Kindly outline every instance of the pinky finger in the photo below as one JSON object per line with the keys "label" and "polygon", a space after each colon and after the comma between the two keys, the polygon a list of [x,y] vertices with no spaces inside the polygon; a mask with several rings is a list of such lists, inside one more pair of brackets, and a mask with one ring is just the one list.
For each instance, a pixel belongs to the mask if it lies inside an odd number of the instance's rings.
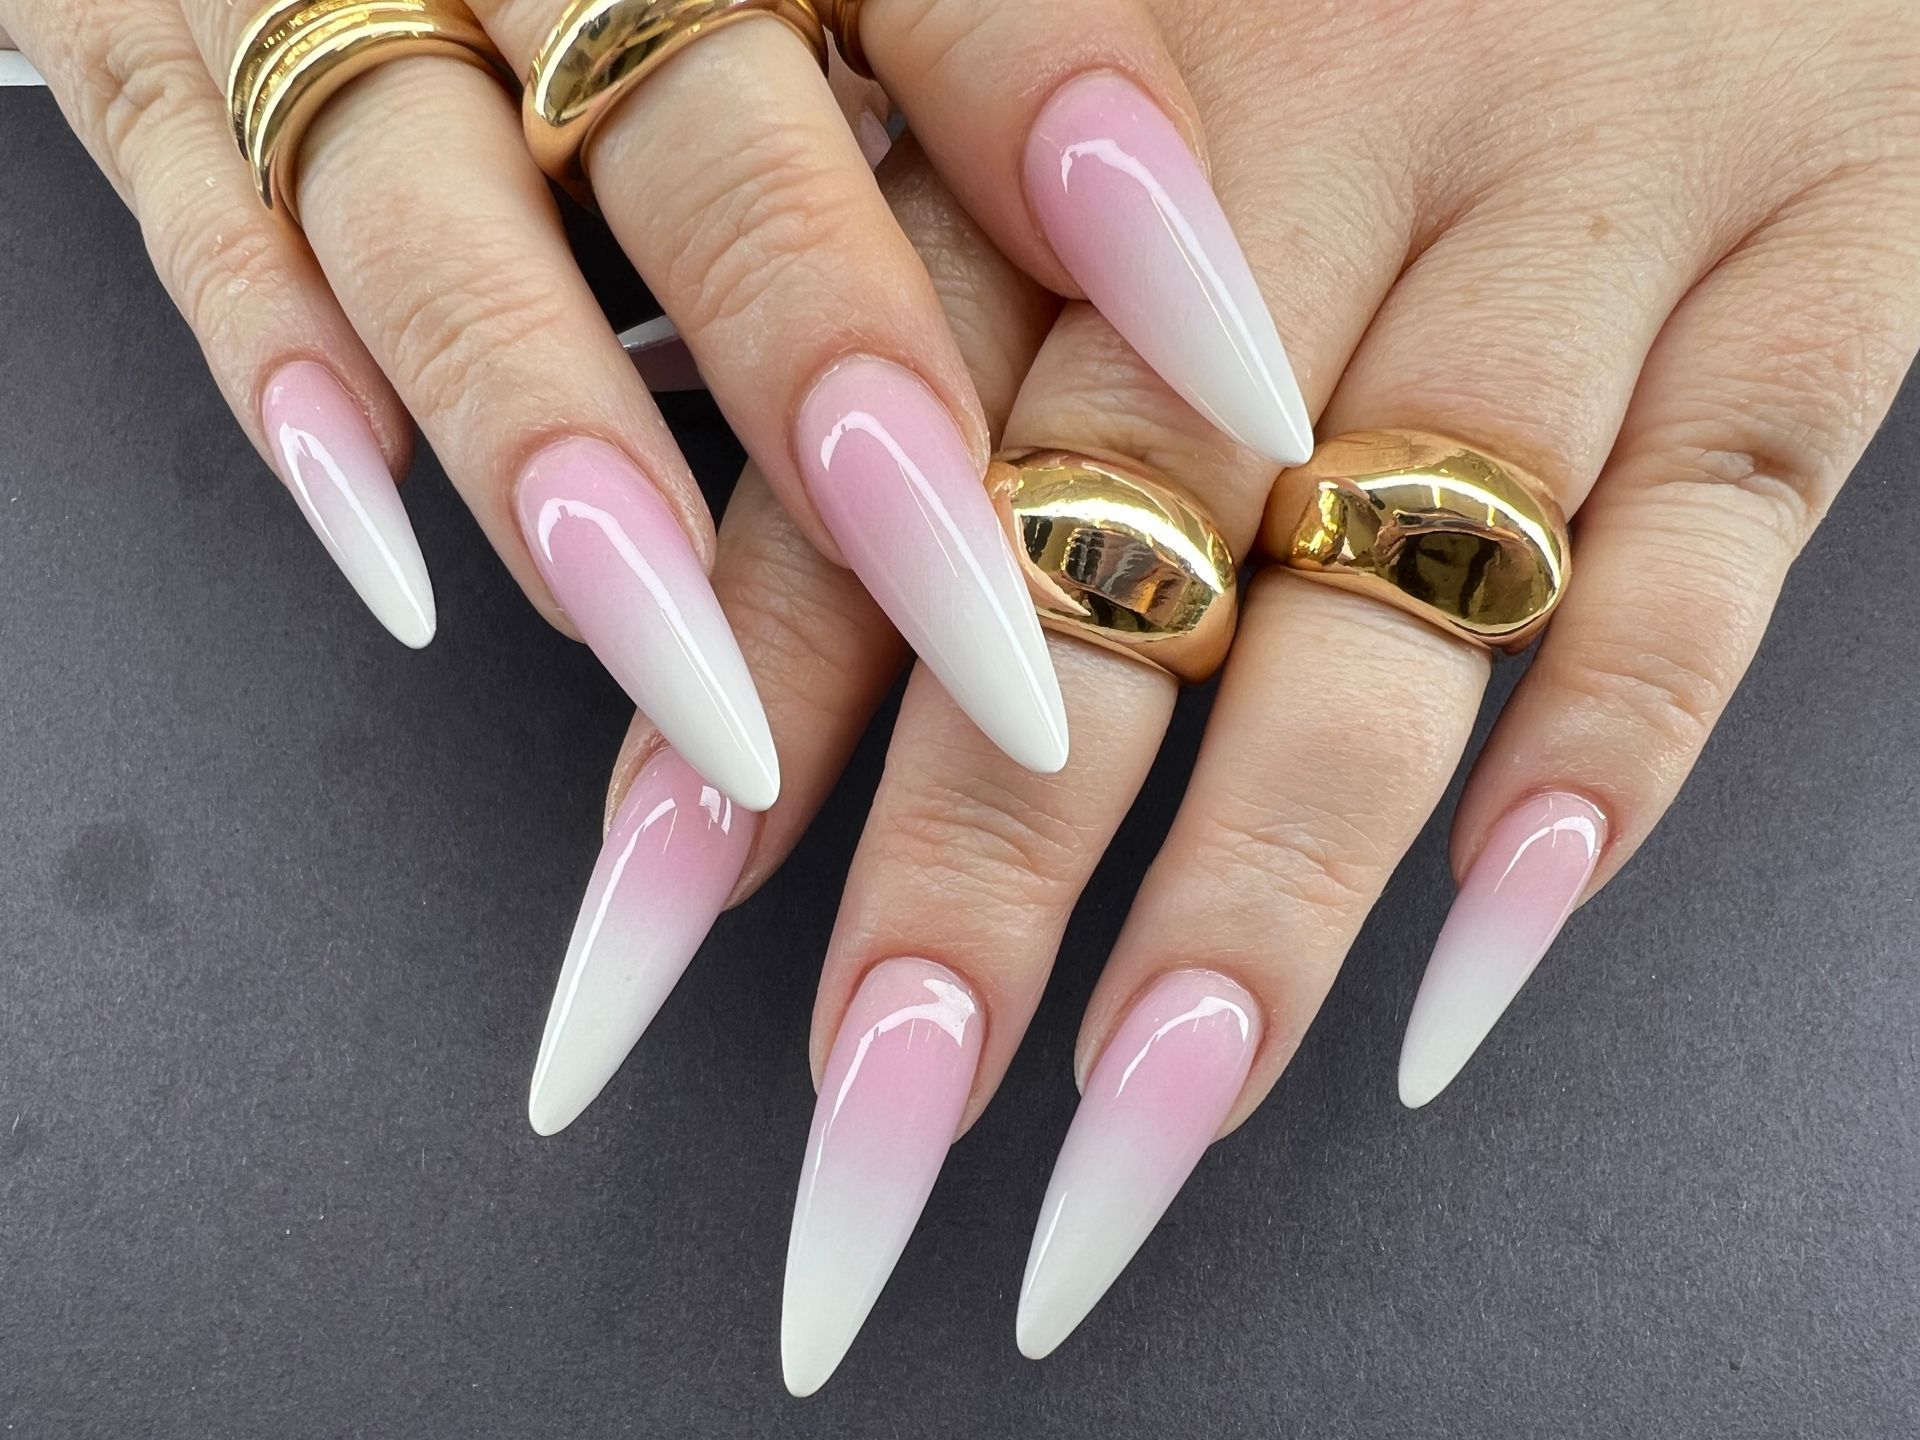
{"label": "pinky finger", "polygon": [[301,238],[260,204],[230,137],[224,107],[174,0],[29,0],[6,11],[14,38],[41,71],[72,127],[135,215],[158,276],[198,339],[216,382],[245,432],[282,481],[337,565],[381,623],[408,646],[423,647],[435,633],[435,603],[423,558],[395,485],[408,460],[413,429],[401,405],[348,323]]}
{"label": "pinky finger", "polygon": [[1453,1081],[1511,1003],[1572,912],[1625,864],[1673,801],[1761,641],[1787,570],[1883,419],[1920,340],[1920,246],[1910,223],[1895,241],[1857,242],[1850,215],[1917,212],[1912,183],[1896,179],[1884,194],[1869,180],[1838,185],[1779,215],[1704,279],[1673,314],[1648,358],[1611,461],[1577,520],[1574,576],[1567,596],[1476,765],[1457,812],[1451,851],[1461,889],[1441,931],[1411,1014],[1399,1064],[1399,1095],[1407,1106],[1423,1106]]}

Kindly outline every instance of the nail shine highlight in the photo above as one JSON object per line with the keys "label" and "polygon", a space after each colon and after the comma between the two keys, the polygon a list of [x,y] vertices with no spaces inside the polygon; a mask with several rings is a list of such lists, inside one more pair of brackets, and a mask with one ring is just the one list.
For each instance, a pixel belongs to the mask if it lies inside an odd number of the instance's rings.
{"label": "nail shine highlight", "polygon": [[759,818],[740,809],[671,750],[662,750],[641,769],[615,817],[597,861],[571,937],[547,1020],[530,1088],[529,1121],[537,1133],[551,1135],[571,1124],[600,1093],[653,1020],[719,915],[743,870]]}
{"label": "nail shine highlight", "polygon": [[1051,658],[1010,542],[962,435],[942,404],[915,375],[889,362],[858,357],[831,368],[803,402],[798,419],[798,461],[811,499],[846,560],[904,637],[977,726],[1012,759],[1038,773],[1055,773],[1067,762],[1068,742],[1065,710]]}
{"label": "nail shine highlight", "polygon": [[1276,326],[1237,238],[1200,164],[1175,126],[1145,92],[1116,74],[1090,74],[1066,83],[1044,106],[1028,141],[1023,176],[1030,204],[1050,246],[1086,296],[1163,380],[1225,433],[1260,454],[1283,464],[1304,463],[1313,449],[1311,422]]}
{"label": "nail shine highlight", "polygon": [[363,411],[328,369],[317,362],[300,361],[283,366],[269,381],[262,397],[261,420],[281,477],[316,535],[370,611],[401,642],[416,650],[431,642],[437,627],[435,602],[424,559],[382,450]]}
{"label": "nail shine highlight", "polygon": [[1108,1042],[1087,1083],[1045,1194],[1025,1274],[1016,1323],[1017,1346],[1030,1359],[1044,1358],[1072,1333],[1126,1266],[1167,1209],[1223,1123],[1245,1084],[1261,1034],[1253,998],[1233,980],[1210,971],[1170,972],[1141,995]]}
{"label": "nail shine highlight", "polygon": [[558,442],[533,457],[520,478],[517,501],[520,525],[544,578],[597,657],[686,762],[748,810],[766,810],[779,795],[779,765],[766,717],[741,651],[691,543],[665,500],[624,454],[600,440],[577,438]]}
{"label": "nail shine highlight", "polygon": [[1504,1013],[1557,936],[1597,866],[1607,833],[1605,816],[1585,798],[1565,793],[1546,793],[1527,798],[1496,823],[1464,881],[1437,940],[1411,1012],[1399,1063],[1398,1086],[1402,1103],[1417,1108],[1430,1102],[1453,1081]]}
{"label": "nail shine highlight", "polygon": [[870,971],[849,1005],[825,1069],[798,1188],[786,1270],[781,1337],[783,1371],[788,1389],[798,1397],[811,1394],[827,1381],[850,1347],[911,1236],[957,1130],[977,1068],[983,1028],[979,1004],[960,977],[930,961],[906,958],[885,961]]}

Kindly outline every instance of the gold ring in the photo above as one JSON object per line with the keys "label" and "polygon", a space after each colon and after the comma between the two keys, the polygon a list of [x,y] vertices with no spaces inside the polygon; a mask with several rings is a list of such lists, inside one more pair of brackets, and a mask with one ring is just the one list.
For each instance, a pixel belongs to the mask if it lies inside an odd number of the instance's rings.
{"label": "gold ring", "polygon": [[866,0],[827,0],[826,24],[836,40],[841,54],[849,69],[863,78],[872,79],[874,75],[859,36],[860,12]]}
{"label": "gold ring", "polygon": [[1231,643],[1237,617],[1238,591],[1234,558],[1216,527],[1162,479],[1135,465],[1064,450],[1031,450],[1000,455],[988,468],[987,486],[1006,524],[1042,624],[1153,665],[1189,683],[1205,680],[1220,667]]}
{"label": "gold ring", "polygon": [[583,201],[588,193],[583,163],[585,147],[615,104],[681,50],[721,27],[756,17],[772,17],[783,22],[806,42],[824,72],[829,62],[829,41],[810,0],[574,0],[536,54],[523,98],[522,119],[527,143],[542,171]]}
{"label": "gold ring", "polygon": [[355,78],[390,60],[421,54],[449,55],[490,70],[510,86],[516,83],[484,31],[460,0],[275,0],[260,10],[246,29],[227,77],[227,101],[231,127],[263,202],[295,219],[295,166],[301,139],[328,99]]}
{"label": "gold ring", "polygon": [[1307,464],[1281,473],[1270,496],[1259,540],[1266,553],[1297,572],[1365,594],[1420,616],[1452,635],[1487,648],[1522,650],[1546,624],[1569,582],[1571,555],[1566,520],[1547,487],[1526,471],[1453,439],[1418,431],[1376,430],[1348,434],[1319,444]]}

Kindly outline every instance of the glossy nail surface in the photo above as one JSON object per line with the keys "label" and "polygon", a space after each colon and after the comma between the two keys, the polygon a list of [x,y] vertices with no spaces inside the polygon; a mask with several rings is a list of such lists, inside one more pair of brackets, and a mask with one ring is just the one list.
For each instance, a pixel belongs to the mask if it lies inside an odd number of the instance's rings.
{"label": "glossy nail surface", "polygon": [[957,1130],[977,1068],[983,1027],[977,1002],[963,982],[946,968],[917,958],[884,961],[867,974],[842,1022],[824,1073],[800,1180],[788,1253],[782,1321],[782,1359],[786,1383],[794,1395],[812,1394],[832,1375],[863,1324],[913,1231]]}
{"label": "glossy nail surface", "polygon": [[547,1020],[531,1085],[528,1119],[538,1134],[550,1135],[572,1123],[611,1079],[660,1009],[711,928],[743,870],[758,818],[741,810],[670,750],[662,750],[643,767],[619,809],[597,861],[571,939]]}
{"label": "glossy nail surface", "polygon": [[917,377],[890,362],[858,357],[830,368],[803,403],[797,420],[799,465],[815,507],[850,565],[904,637],[983,732],[1017,762],[1043,774],[1058,771],[1067,759],[1067,726],[1059,686],[1033,606],[1007,536],[963,437],[942,404]]}
{"label": "glossy nail surface", "polygon": [[1523,801],[1496,824],[1468,873],[1440,933],[1412,1009],[1400,1059],[1398,1082],[1401,1101],[1412,1108],[1425,1105],[1450,1084],[1506,1010],[1559,932],[1596,867],[1606,834],[1606,818],[1589,801],[1571,794],[1546,792]]}
{"label": "glossy nail surface", "polygon": [[324,365],[300,360],[281,368],[267,384],[262,400],[262,421],[280,476],[323,545],[369,609],[395,637],[414,649],[428,645],[436,630],[435,601],[422,554],[386,460],[364,412]]}
{"label": "glossy nail surface", "polygon": [[1029,202],[1050,246],[1087,297],[1162,379],[1229,436],[1268,458],[1290,464],[1305,462],[1312,450],[1311,423],[1279,335],[1244,254],[1200,164],[1178,131],[1152,99],[1132,83],[1112,74],[1091,74],[1068,82],[1044,106],[1028,141],[1023,174]]}
{"label": "glossy nail surface", "polygon": [[779,794],[778,761],[762,705],[740,649],[695,552],[666,502],[623,453],[599,440],[579,438],[558,442],[537,454],[521,476],[518,492],[519,522],[547,584],[600,660],[683,759],[741,806],[766,810]]}
{"label": "glossy nail surface", "polygon": [[1107,1044],[1089,1079],[1047,1189],[1026,1269],[1017,1318],[1017,1342],[1022,1353],[1035,1360],[1048,1354],[1074,1330],[1128,1263],[1174,1198],[1216,1134],[1243,1088],[1259,1039],[1258,1013],[1248,992],[1228,978],[1208,971],[1176,971],[1143,992]]}

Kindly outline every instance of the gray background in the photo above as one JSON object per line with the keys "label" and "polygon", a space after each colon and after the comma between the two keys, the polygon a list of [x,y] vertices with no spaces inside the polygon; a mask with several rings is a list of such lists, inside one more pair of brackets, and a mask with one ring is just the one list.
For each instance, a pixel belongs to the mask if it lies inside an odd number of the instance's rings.
{"label": "gray background", "polygon": [[[402,650],[363,611],[229,419],[124,216],[40,93],[0,94],[0,918],[0,1434],[41,1437],[1012,1436],[1898,1436],[1920,1432],[1920,1134],[1915,967],[1920,755],[1915,739],[1920,386],[1909,393],[1795,575],[1764,651],[1670,820],[1606,895],[1582,913],[1479,1060],[1429,1112],[1402,1111],[1391,1083],[1403,1018],[1449,896],[1442,813],[1402,868],[1288,1075],[1253,1122],[1214,1153],[1090,1323],[1044,1365],[1016,1355],[1012,1312],[1032,1220],[1074,1100],[1068,1058],[1079,1009],[1178,794],[1202,716],[1197,699],[1071,929],[1044,1007],[996,1106],[952,1155],[915,1240],[839,1377],[809,1403],[786,1397],[776,1367],[777,1303],[793,1182],[812,1102],[803,1046],[817,964],[880,756],[881,726],[794,861],[754,902],[724,919],[634,1060],[582,1123],[546,1142],[525,1127],[524,1089],[551,982],[595,848],[602,782],[629,712],[587,653],[546,630],[520,598],[428,457],[407,492],[441,599],[441,637],[421,656]],[[738,455],[704,399],[669,406],[697,470],[722,486]]]}

